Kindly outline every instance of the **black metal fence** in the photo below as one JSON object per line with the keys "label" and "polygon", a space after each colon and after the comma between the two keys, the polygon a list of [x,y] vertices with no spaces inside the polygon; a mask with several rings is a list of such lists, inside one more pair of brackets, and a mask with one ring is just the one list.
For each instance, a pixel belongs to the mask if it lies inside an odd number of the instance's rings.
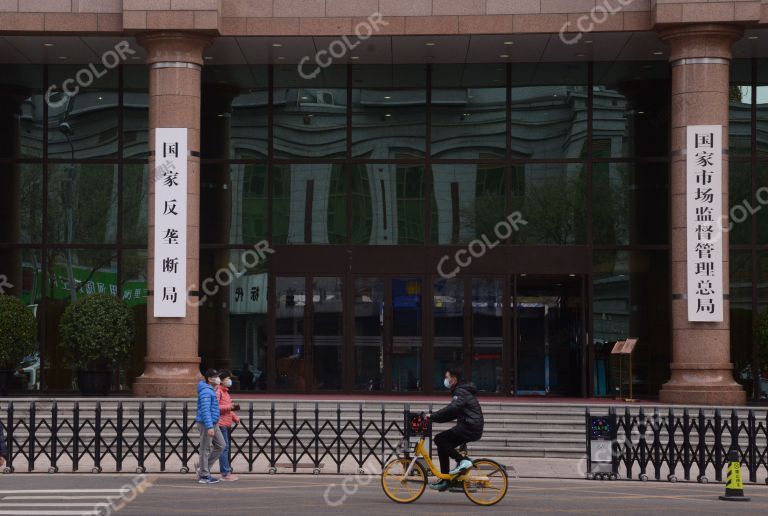
{"label": "black metal fence", "polygon": [[[718,408],[707,414],[703,408],[691,415],[689,409],[683,409],[682,413],[671,408],[663,413],[656,409],[648,415],[642,407],[633,415],[628,406],[622,413],[609,408],[609,414],[615,414],[617,419],[617,436],[613,447],[614,453],[613,460],[618,463],[620,475],[630,480],[635,475],[642,480],[652,479],[661,480],[665,475],[667,480],[676,481],[680,472],[685,480],[691,480],[694,475],[698,482],[708,482],[708,473],[718,481],[723,481],[723,472],[728,466],[727,457],[731,450],[737,451],[743,464],[746,468],[750,482],[757,482],[760,471],[768,476],[768,414],[758,418],[753,410],[747,410],[746,417],[733,410],[724,416]],[[588,433],[590,412],[586,409]]]}
{"label": "black metal fence", "polygon": [[[78,401],[62,410],[58,402],[42,403],[33,402],[8,402],[0,423],[5,431],[9,457],[5,472],[47,470],[52,473],[62,470],[100,472],[107,469],[119,472],[127,470],[189,472],[196,465],[199,434],[195,426],[196,405],[192,402],[175,402],[170,409],[167,402],[109,403],[94,402],[82,407]],[[278,407],[261,403],[257,408],[252,401],[240,411],[241,423],[232,433],[231,451],[232,461],[246,466],[249,472],[276,472],[279,466],[295,472],[305,467],[319,474],[320,470],[341,472],[342,465],[362,469],[370,460],[380,466],[395,455],[403,437],[405,415],[410,411],[407,405],[401,410],[371,409],[370,405],[323,407],[316,403],[309,411],[295,403]]]}

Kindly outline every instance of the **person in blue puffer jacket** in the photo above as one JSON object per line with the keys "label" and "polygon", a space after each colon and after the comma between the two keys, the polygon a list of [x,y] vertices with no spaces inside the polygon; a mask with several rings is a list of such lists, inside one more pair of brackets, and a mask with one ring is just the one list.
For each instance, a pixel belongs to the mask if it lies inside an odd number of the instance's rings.
{"label": "person in blue puffer jacket", "polygon": [[202,484],[209,484],[218,483],[219,479],[212,476],[210,472],[221,454],[225,446],[224,438],[218,426],[220,416],[219,405],[215,390],[221,382],[218,371],[210,368],[205,375],[206,380],[202,380],[198,383],[197,414],[195,420],[200,435],[199,452],[199,461],[197,469],[198,482]]}

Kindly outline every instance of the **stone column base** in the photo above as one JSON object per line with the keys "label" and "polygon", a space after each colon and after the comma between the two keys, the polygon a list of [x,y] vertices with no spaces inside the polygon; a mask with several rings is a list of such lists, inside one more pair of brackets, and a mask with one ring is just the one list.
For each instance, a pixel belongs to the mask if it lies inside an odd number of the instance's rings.
{"label": "stone column base", "polygon": [[165,361],[161,359],[146,359],[144,374],[137,378],[133,385],[133,394],[138,397],[195,397],[197,393],[197,384],[202,378],[199,372],[200,357],[196,357],[188,359],[176,359]]}
{"label": "stone column base", "polygon": [[746,405],[746,393],[742,387],[732,379],[732,364],[687,364],[671,363],[672,376],[668,383],[663,385],[660,394],[660,401],[664,403],[691,405]]}

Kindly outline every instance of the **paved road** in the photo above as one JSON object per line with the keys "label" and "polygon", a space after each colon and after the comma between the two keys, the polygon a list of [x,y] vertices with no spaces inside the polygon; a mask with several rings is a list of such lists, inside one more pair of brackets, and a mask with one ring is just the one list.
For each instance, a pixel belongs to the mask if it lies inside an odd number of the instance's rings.
{"label": "paved road", "polygon": [[[512,479],[507,497],[494,508],[481,508],[473,505],[463,494],[426,492],[414,505],[406,506],[393,503],[383,496],[377,477],[342,500],[341,476],[267,475],[242,476],[239,482],[204,486],[196,484],[190,475],[167,475],[140,477],[129,475],[58,475],[16,474],[0,477],[0,515],[36,516],[95,515],[198,515],[225,514],[229,516],[307,514],[325,513],[359,515],[415,514],[465,515],[470,514],[543,514],[552,513],[597,515],[702,514],[768,514],[768,486],[746,486],[746,494],[753,498],[749,503],[721,502],[717,498],[723,491],[723,484],[645,483],[637,481],[604,482],[571,480]],[[355,484],[348,482],[350,492]],[[138,484],[138,489],[128,488]]]}

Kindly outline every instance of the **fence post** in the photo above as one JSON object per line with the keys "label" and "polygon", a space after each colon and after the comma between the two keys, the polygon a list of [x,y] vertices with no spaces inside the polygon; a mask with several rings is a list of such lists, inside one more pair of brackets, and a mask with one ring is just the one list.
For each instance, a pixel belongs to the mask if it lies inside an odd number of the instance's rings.
{"label": "fence post", "polygon": [[652,458],[654,469],[654,477],[656,480],[660,480],[660,476],[662,463],[660,436],[660,428],[661,430],[660,418],[658,408],[654,408],[652,424],[653,434],[653,458]]}
{"label": "fence post", "polygon": [[748,460],[749,480],[753,483],[757,481],[757,471],[758,467],[757,460],[757,442],[756,438],[757,434],[756,429],[756,423],[754,411],[751,408],[748,412]]}
{"label": "fence post", "polygon": [[94,468],[94,472],[101,472],[101,402],[97,400],[95,410],[95,436],[94,434],[95,442],[95,448],[94,446],[95,455],[94,459],[95,461]]}
{"label": "fence post", "polygon": [[343,434],[341,426],[341,416],[340,403],[337,403],[337,423],[336,427],[337,461],[336,459],[337,467],[337,473],[340,473],[341,469],[342,456],[341,453],[341,443],[343,438],[342,434]]}
{"label": "fence post", "polygon": [[689,412],[688,408],[685,408],[683,414],[683,462],[684,476],[685,480],[690,480],[691,460],[691,450],[690,435],[691,425]]}
{"label": "fence post", "polygon": [[385,442],[387,432],[386,430],[385,409],[385,405],[383,402],[381,405],[381,427],[380,431],[381,435],[380,434],[381,442],[381,460],[380,462],[383,469],[383,467],[386,459],[385,458],[386,453]]}
{"label": "fence post", "polygon": [[293,472],[295,473],[297,470],[298,459],[297,450],[298,430],[297,427],[297,402],[293,402],[293,420],[292,433],[293,437],[292,442],[292,449],[293,455],[291,459]]}
{"label": "fence post", "polygon": [[[698,415],[698,449],[697,464],[699,471],[698,478],[706,478],[706,422],[703,410],[700,407]],[[720,445],[719,447],[720,437],[720,433],[718,429],[720,428],[720,417],[719,410],[716,409],[715,414],[715,438],[716,454],[719,455]],[[716,468],[716,478],[719,482],[721,479],[721,472],[719,468]]]}
{"label": "fence post", "polygon": [[167,436],[166,431],[166,407],[167,409],[166,401],[161,401],[160,428],[160,471],[164,472],[166,468],[166,440]]}
{"label": "fence post", "polygon": [[676,477],[675,472],[677,459],[675,435],[677,424],[675,415],[673,409],[669,407],[667,421],[667,431],[669,440],[667,445],[668,455],[668,467],[669,471],[668,476],[668,480],[672,480],[672,477]]}
{"label": "fence post", "polygon": [[138,438],[139,442],[138,455],[138,468],[141,473],[145,471],[144,463],[145,463],[144,449],[145,429],[144,423],[145,421],[145,410],[144,401],[141,401],[139,405],[139,421]]}
{"label": "fence post", "polygon": [[117,408],[117,427],[116,431],[117,433],[116,437],[117,451],[115,459],[116,459],[116,468],[118,472],[122,472],[123,458],[123,425],[124,411],[123,402],[119,400]]}
{"label": "fence post", "polygon": [[363,454],[363,441],[364,437],[363,416],[363,408],[362,403],[359,403],[359,429],[358,433],[359,437],[359,451],[358,468],[362,470],[364,461]]}
{"label": "fence post", "polygon": [[8,455],[7,460],[6,467],[13,471],[13,467],[14,427],[14,402],[10,401],[8,405],[7,414],[6,434],[7,446],[7,451]]}
{"label": "fence post", "polygon": [[34,471],[35,455],[36,425],[36,402],[32,401],[30,404],[29,415],[28,442],[28,471]]}
{"label": "fence post", "polygon": [[73,436],[72,440],[73,446],[72,451],[73,471],[78,471],[79,467],[79,447],[80,415],[80,409],[79,402],[75,402],[73,414]]}
{"label": "fence post", "polygon": [[635,460],[634,447],[634,443],[632,439],[632,428],[633,426],[631,413],[629,407],[625,405],[624,419],[622,427],[624,434],[624,441],[623,456],[626,472],[626,479],[632,479],[632,470]]}
{"label": "fence post", "polygon": [[270,467],[273,472],[276,468],[275,447],[276,432],[275,425],[275,402],[271,402],[270,415],[270,454],[271,452],[270,461]]}
{"label": "fence post", "polygon": [[[184,400],[182,407],[182,421],[180,427],[182,435],[181,434],[182,444],[182,472],[186,470],[188,473],[189,452],[188,448],[189,440],[188,411],[188,402]],[[195,475],[199,474],[196,470]]]}
{"label": "fence post", "polygon": [[52,405],[51,412],[51,465],[49,471],[50,473],[54,473],[58,471],[57,462],[58,427],[58,406],[57,401],[54,401]]}
{"label": "fence post", "polygon": [[320,468],[319,449],[320,432],[319,421],[319,405],[317,401],[315,404],[314,416],[315,414],[314,435],[314,468]]}
{"label": "fence post", "polygon": [[256,430],[253,423],[254,417],[254,410],[253,403],[252,400],[249,404],[249,409],[248,428],[247,433],[249,437],[248,439],[249,455],[249,472],[253,472],[253,469],[256,459],[253,454],[253,446],[256,435],[255,437]]}
{"label": "fence post", "polygon": [[640,479],[647,479],[646,469],[648,460],[646,447],[647,447],[645,431],[646,433],[646,415],[642,406],[639,411],[638,420],[639,443],[638,443],[640,455],[639,459],[640,473]]}
{"label": "fence post", "polygon": [[591,470],[591,450],[590,427],[590,411],[589,407],[585,407],[585,434],[586,464],[586,472],[588,475]]}

